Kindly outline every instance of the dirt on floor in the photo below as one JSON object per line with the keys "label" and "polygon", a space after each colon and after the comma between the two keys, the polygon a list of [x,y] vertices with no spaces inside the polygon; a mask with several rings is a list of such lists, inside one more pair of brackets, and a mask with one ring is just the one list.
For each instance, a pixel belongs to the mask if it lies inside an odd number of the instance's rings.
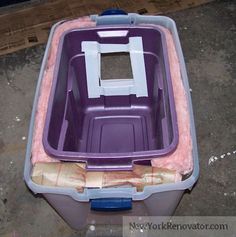
{"label": "dirt on floor", "polygon": [[[191,87],[198,143],[200,164],[200,179],[192,192],[185,194],[176,211],[175,215],[221,215],[225,216],[236,215],[236,189],[234,181],[236,177],[236,133],[236,82],[235,78],[236,72],[235,64],[236,60],[236,1],[217,1],[202,6],[170,14],[168,15],[176,21],[184,53]],[[44,51],[45,45],[23,50],[15,53],[0,57],[0,236],[9,237],[54,237],[61,236],[65,237],[86,236],[121,236],[121,226],[96,226],[95,230],[88,227],[81,231],[75,231],[71,229],[42,197],[33,195],[26,186],[23,180],[23,171],[28,130],[35,88]]]}

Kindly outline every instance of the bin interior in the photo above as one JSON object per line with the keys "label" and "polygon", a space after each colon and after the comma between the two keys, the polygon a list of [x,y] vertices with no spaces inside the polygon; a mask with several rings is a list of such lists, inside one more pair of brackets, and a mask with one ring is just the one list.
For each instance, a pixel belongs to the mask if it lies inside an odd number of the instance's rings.
{"label": "bin interior", "polygon": [[[119,164],[120,158],[129,158],[132,160],[145,159],[169,153],[175,149],[178,142],[178,133],[175,108],[168,62],[165,39],[161,31],[152,27],[144,26],[126,26],[114,27],[109,26],[90,29],[67,31],[61,39],[58,47],[56,64],[54,73],[53,84],[48,107],[43,139],[44,148],[47,153],[61,160],[74,161],[87,161],[93,158],[103,158],[108,162],[113,158],[119,158],[117,161]],[[86,78],[85,56],[81,49],[81,44],[83,40],[90,41],[96,41],[102,44],[127,44],[130,37],[141,36],[143,44],[148,93],[148,97],[136,97],[136,95],[106,96],[100,96],[100,98],[88,98],[88,94]],[[112,54],[107,62],[110,62],[116,70],[127,71],[130,75],[129,62],[123,55]],[[127,30],[128,34],[123,37],[100,37],[97,31],[108,31]],[[106,74],[106,66],[108,74],[112,74],[112,68],[105,65],[102,70],[102,74]],[[116,68],[120,65],[123,67],[127,64],[127,68]],[[102,55],[104,58],[109,55]]]}

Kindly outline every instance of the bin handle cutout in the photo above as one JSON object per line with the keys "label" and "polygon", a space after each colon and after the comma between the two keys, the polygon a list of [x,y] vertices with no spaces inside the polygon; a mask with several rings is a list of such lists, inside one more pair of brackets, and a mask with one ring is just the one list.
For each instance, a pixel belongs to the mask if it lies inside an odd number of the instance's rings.
{"label": "bin handle cutout", "polygon": [[98,31],[97,33],[100,38],[113,37],[126,37],[128,33],[128,30],[113,30],[109,31]]}

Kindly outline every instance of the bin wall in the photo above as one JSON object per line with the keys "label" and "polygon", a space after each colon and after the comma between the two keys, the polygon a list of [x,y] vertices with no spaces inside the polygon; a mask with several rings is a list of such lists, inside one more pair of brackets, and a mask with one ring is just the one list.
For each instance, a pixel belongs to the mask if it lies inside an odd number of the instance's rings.
{"label": "bin wall", "polygon": [[159,193],[154,194],[147,198],[141,201],[133,201],[132,205],[132,209],[127,211],[120,211],[106,212],[96,211],[90,210],[90,202],[83,202],[77,201],[70,197],[70,196],[54,194],[44,194],[45,198],[68,224],[70,226],[75,229],[79,230],[87,225],[94,224],[107,224],[109,225],[122,224],[122,217],[127,215],[128,216],[172,216],[177,206],[183,195],[184,191],[180,190],[175,191],[171,191]]}

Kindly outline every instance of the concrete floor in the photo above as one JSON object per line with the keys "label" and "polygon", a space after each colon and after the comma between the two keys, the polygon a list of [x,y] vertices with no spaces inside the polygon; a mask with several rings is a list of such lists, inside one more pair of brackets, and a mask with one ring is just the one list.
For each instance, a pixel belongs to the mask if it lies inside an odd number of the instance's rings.
{"label": "concrete floor", "polygon": [[[236,176],[236,154],[232,154],[236,147],[236,82],[235,78],[236,72],[235,66],[236,58],[236,13],[235,9],[236,5],[234,1],[218,1],[203,6],[175,13],[169,14],[177,23],[178,28],[186,61],[192,94],[200,158],[201,175],[199,181],[192,192],[184,196],[176,211],[176,215],[236,215],[236,189],[234,180]],[[96,228],[96,232],[85,229],[80,232],[72,231],[47,203],[42,197],[36,198],[26,187],[23,180],[23,168],[28,129],[36,83],[45,46],[38,46],[33,48],[23,50],[16,53],[0,57],[0,236],[36,237],[52,237],[61,236],[65,237],[86,236],[121,236],[121,227],[100,226]],[[220,158],[209,165],[209,160],[213,156]],[[220,156],[226,153],[227,153],[222,160]]]}

